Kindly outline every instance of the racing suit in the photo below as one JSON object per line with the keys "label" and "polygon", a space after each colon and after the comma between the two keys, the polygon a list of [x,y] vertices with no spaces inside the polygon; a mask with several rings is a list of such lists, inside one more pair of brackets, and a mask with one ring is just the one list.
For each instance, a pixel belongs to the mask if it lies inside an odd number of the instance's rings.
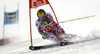
{"label": "racing suit", "polygon": [[[57,41],[61,41],[62,40],[61,36],[64,35],[66,36],[66,34],[64,30],[63,31],[63,27],[62,29],[61,26],[54,21],[52,15],[50,13],[46,13],[46,20],[43,22],[42,23],[39,19],[37,20],[36,21],[36,26],[38,30],[41,35],[45,35],[44,34],[46,35],[45,38],[43,37],[45,36],[42,36],[44,39],[49,39],[50,40]],[[46,24],[47,24],[47,25],[46,26]]]}

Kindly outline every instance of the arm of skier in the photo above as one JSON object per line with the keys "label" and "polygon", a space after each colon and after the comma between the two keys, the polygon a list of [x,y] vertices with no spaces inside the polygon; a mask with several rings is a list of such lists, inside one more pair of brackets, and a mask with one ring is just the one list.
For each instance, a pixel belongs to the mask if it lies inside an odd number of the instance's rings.
{"label": "arm of skier", "polygon": [[[43,28],[42,28],[40,23],[37,21],[36,22],[36,26],[38,30],[38,31],[42,36],[43,39],[47,39],[46,38],[46,35],[44,35]],[[44,37],[45,37],[45,38],[44,38]]]}
{"label": "arm of skier", "polygon": [[38,30],[40,34],[41,34],[43,39],[47,39],[47,35],[45,33],[42,28],[39,28]]}

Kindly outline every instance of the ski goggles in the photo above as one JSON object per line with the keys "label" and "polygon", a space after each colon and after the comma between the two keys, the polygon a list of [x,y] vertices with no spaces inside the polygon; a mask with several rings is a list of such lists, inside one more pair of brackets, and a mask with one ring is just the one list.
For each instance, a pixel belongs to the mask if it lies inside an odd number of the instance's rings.
{"label": "ski goggles", "polygon": [[42,15],[44,16],[37,17],[40,19],[44,19],[46,15]]}

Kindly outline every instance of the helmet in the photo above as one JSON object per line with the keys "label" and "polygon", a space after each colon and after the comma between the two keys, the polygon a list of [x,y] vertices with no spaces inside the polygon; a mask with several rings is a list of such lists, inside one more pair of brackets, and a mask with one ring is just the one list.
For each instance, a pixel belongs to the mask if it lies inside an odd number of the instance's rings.
{"label": "helmet", "polygon": [[43,9],[39,9],[41,10],[38,10],[37,15],[39,19],[40,19],[46,15],[46,13]]}

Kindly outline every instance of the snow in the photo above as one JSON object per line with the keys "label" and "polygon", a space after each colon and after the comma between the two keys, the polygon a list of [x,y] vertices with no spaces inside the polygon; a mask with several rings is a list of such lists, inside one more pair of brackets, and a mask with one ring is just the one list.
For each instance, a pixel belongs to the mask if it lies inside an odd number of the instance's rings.
{"label": "snow", "polygon": [[[64,46],[60,46],[60,45],[54,42],[48,40],[44,40],[40,38],[33,39],[34,46],[38,46],[36,45],[40,46],[43,45],[41,46],[46,45],[50,45],[50,44],[54,46],[50,47],[49,47],[45,49],[35,50],[29,50],[30,42],[30,40],[18,43],[12,44],[1,46],[0,47],[0,54],[100,54],[100,38],[98,37],[99,38],[85,40],[78,42],[76,42],[73,44],[68,45]],[[56,44],[57,46],[54,45]]]}
{"label": "snow", "polygon": [[[64,21],[78,18],[87,16],[95,15],[95,17],[93,18],[87,19],[76,21],[65,23],[60,24],[64,29],[66,32],[67,33],[72,33],[76,34],[83,39],[80,40],[82,41],[76,42],[74,43],[76,44],[73,44],[65,46],[59,46],[58,43],[56,47],[55,44],[57,43],[48,40],[44,40],[40,38],[33,39],[33,45],[36,46],[50,45],[54,45],[53,47],[45,48],[47,49],[35,50],[36,51],[29,50],[29,46],[31,45],[30,42],[30,34],[29,29],[30,31],[29,26],[29,13],[28,9],[29,5],[28,0],[9,0],[9,2],[5,0],[3,2],[2,0],[2,5],[0,5],[1,9],[0,7],[1,12],[0,10],[1,15],[0,19],[2,23],[0,23],[1,28],[0,29],[0,39],[2,38],[3,30],[3,22],[4,14],[3,16],[4,12],[4,4],[6,7],[6,12],[11,12],[17,9],[17,2],[19,2],[19,32],[18,36],[17,34],[18,33],[16,28],[17,28],[17,25],[11,25],[13,26],[8,25],[4,26],[6,27],[5,30],[5,38],[15,36],[17,36],[18,37],[15,37],[10,40],[12,43],[12,44],[1,46],[0,47],[0,54],[100,54],[100,27],[99,25],[100,21],[100,17],[99,19],[100,15],[99,16],[100,12],[100,8],[99,6],[100,4],[100,0],[63,0],[59,0],[56,2],[56,0],[54,1],[55,0],[49,0],[52,5],[53,8],[58,18],[59,23],[60,22]],[[34,38],[38,36],[39,37],[41,37],[37,30],[35,24],[35,20],[36,22],[37,18],[36,14],[38,9],[32,9],[31,11],[32,17],[31,15],[32,19],[32,30],[33,32],[31,33],[35,35],[31,36]],[[50,8],[50,6],[48,9],[48,5],[46,5],[42,7],[39,7],[39,9],[41,8],[52,14],[54,16]],[[16,34],[12,31],[15,31],[16,29]],[[19,42],[19,41],[23,41],[24,42]],[[56,3],[56,5],[55,6],[55,1]],[[60,9],[59,7],[60,5]],[[59,4],[60,3],[62,4]],[[59,11],[60,10],[62,11]],[[55,18],[54,19],[55,21]]]}

